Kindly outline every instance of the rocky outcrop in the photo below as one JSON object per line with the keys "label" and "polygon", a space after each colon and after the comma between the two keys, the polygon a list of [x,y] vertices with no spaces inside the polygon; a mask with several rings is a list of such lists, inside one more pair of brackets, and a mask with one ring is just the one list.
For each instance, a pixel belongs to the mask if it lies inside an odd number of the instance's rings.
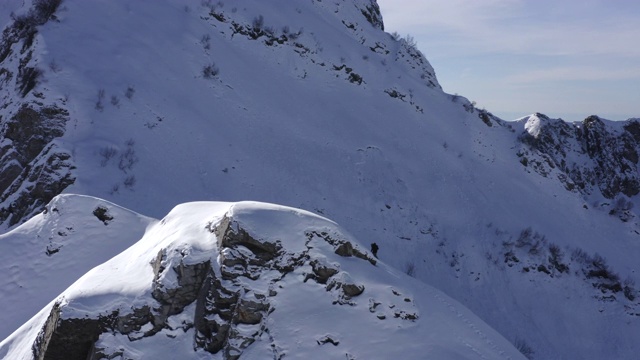
{"label": "rocky outcrop", "polygon": [[35,212],[40,210],[52,199],[68,186],[73,183],[75,179],[71,172],[74,168],[71,158],[71,154],[59,148],[54,139],[63,135],[66,122],[68,118],[68,111],[54,106],[41,108],[37,110],[29,105],[24,104],[16,114],[8,121],[4,125],[0,133],[0,205],[0,222],[8,221],[9,226],[15,225]]}
{"label": "rocky outcrop", "polygon": [[[193,347],[215,354],[222,354],[223,359],[238,359],[243,351],[269,330],[267,320],[271,313],[278,310],[271,299],[278,296],[281,280],[295,272],[304,275],[304,282],[324,287],[327,292],[333,295],[333,305],[356,305],[352,300],[365,293],[366,287],[340,268],[340,264],[329,261],[313,249],[327,246],[340,256],[361,258],[368,262],[367,266],[376,264],[375,259],[366,252],[337,234],[309,231],[300,241],[305,244],[303,250],[289,251],[277,240],[263,239],[248,230],[231,216],[225,216],[221,221],[207,227],[217,241],[217,253],[210,255],[207,260],[193,261],[189,249],[163,248],[150,263],[154,276],[150,284],[150,298],[147,304],[128,309],[95,309],[98,316],[77,318],[65,316],[66,305],[59,303],[53,306],[50,315],[33,346],[34,359],[109,359],[119,355],[118,350],[105,347],[98,341],[103,334],[124,334],[131,342],[154,336],[172,337],[175,331],[194,331]],[[172,320],[179,315],[182,321]]]}

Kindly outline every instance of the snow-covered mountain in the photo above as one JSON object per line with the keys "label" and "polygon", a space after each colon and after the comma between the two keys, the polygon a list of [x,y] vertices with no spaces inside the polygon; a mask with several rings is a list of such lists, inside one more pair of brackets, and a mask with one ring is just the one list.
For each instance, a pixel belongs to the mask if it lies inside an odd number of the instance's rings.
{"label": "snow-covered mountain", "polygon": [[[333,222],[312,213],[285,207],[251,202],[230,203],[200,202],[179,205],[160,221],[153,222],[139,241],[123,252],[87,273],[18,330],[0,344],[0,356],[9,359],[202,359],[331,358],[363,359],[380,358],[515,359],[524,358],[511,344],[469,311],[448,296],[382,263]],[[56,228],[55,220],[73,221],[82,217],[90,232],[105,221],[108,235],[129,237],[128,226],[137,227],[140,218],[96,199],[60,196],[42,213],[19,228]],[[59,252],[75,254],[89,246],[69,242]],[[48,263],[63,265],[56,252]],[[87,259],[97,260],[105,255],[89,253]],[[64,279],[74,276],[70,273],[55,274]],[[103,210],[92,215],[90,205]]]}
{"label": "snow-covered mountain", "polygon": [[[444,94],[427,59],[408,42],[385,33],[378,6],[373,0],[311,1],[258,0],[185,2],[176,0],[107,1],[35,0],[3,2],[3,20],[7,22],[0,48],[0,219],[7,232],[1,239],[9,254],[33,254],[44,267],[20,266],[26,255],[4,255],[10,276],[3,284],[2,301],[8,309],[19,299],[39,297],[37,307],[0,315],[0,338],[4,338],[88,270],[138,241],[152,220],[120,209],[130,231],[96,258],[65,253],[65,241],[84,244],[78,254],[88,254],[113,233],[116,222],[104,227],[92,214],[98,203],[117,204],[158,219],[182,202],[209,200],[234,202],[248,199],[301,208],[335,220],[364,243],[378,242],[380,260],[454,297],[531,357],[542,359],[632,359],[640,349],[636,337],[640,330],[637,260],[640,255],[640,225],[637,212],[639,119],[616,123],[594,116],[573,125],[537,113],[509,123],[474,107],[465,97]],[[89,235],[49,224],[52,214],[37,214],[68,197],[54,198],[62,192],[88,195],[71,229],[90,223]],[[46,274],[69,274],[57,284],[35,279]],[[73,272],[54,268],[78,260]],[[70,261],[51,261],[66,255]]]}

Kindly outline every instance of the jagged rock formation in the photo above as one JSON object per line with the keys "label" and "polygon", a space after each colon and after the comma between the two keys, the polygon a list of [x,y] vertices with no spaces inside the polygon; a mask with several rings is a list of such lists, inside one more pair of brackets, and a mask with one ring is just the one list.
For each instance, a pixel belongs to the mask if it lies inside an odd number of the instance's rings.
{"label": "jagged rock formation", "polygon": [[640,190],[640,176],[638,172],[638,152],[640,148],[640,123],[635,118],[622,123],[607,122],[596,116],[590,116],[581,123],[567,123],[561,120],[551,119],[542,114],[534,114],[526,120],[525,129],[518,138],[524,145],[518,153],[521,163],[543,176],[555,175],[564,185],[566,189],[588,195],[598,190],[605,198],[613,199],[620,195],[631,197],[638,194]]}

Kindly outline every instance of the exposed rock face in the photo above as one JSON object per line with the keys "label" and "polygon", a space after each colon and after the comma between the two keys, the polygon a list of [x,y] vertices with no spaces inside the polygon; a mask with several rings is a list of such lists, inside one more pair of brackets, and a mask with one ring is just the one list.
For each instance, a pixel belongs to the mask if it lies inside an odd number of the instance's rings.
{"label": "exposed rock face", "polygon": [[9,227],[14,225],[34,214],[75,180],[71,172],[74,167],[71,161],[71,154],[59,146],[54,140],[64,134],[65,125],[69,117],[68,111],[54,103],[47,103],[45,93],[34,91],[43,73],[36,65],[33,48],[37,27],[56,17],[54,14],[61,0],[37,0],[26,15],[17,16],[12,25],[4,29],[0,43],[0,93],[6,101],[0,111],[0,223],[8,222]]}
{"label": "exposed rock face", "polygon": [[[335,305],[355,305],[352,300],[364,293],[366,287],[355,280],[336,263],[330,263],[323,257],[311,251],[315,246],[328,246],[340,256],[361,258],[375,265],[375,260],[363,250],[337,235],[331,235],[325,232],[310,231],[300,240],[304,247],[301,251],[288,251],[276,240],[265,240],[245,229],[242,224],[227,215],[219,223],[210,225],[206,228],[216,236],[218,254],[211,254],[210,260],[195,262],[189,257],[189,250],[163,249],[149,265],[153,270],[154,277],[150,285],[151,303],[131,309],[102,309],[98,317],[69,318],[64,315],[65,305],[55,305],[33,348],[34,359],[110,359],[119,355],[118,350],[102,348],[98,341],[102,334],[125,334],[130,342],[152,336],[171,336],[171,331],[194,329],[194,347],[215,354],[221,353],[224,359],[238,359],[245,349],[264,333],[268,332],[267,317],[276,309],[271,299],[277,296],[281,281],[294,271],[305,273],[304,281],[313,280],[333,295]],[[177,315],[184,319],[178,324],[171,318]],[[184,314],[188,307],[196,310],[191,314]],[[248,284],[261,283],[254,288]]]}
{"label": "exposed rock face", "polygon": [[71,161],[71,155],[52,142],[55,138],[63,135],[65,125],[68,115],[66,110],[55,107],[42,108],[38,111],[25,104],[4,126],[0,142],[0,201],[4,204],[0,209],[0,222],[8,221],[10,225],[14,225],[34,212],[39,210],[75,180],[71,172],[74,167]]}
{"label": "exposed rock face", "polygon": [[606,197],[612,199],[621,194],[630,197],[640,193],[640,176],[638,172],[638,153],[640,142],[640,125],[637,119],[629,120],[619,129],[596,116],[590,116],[581,123],[567,123],[561,120],[553,120],[542,114],[537,114],[530,117],[519,139],[525,145],[518,154],[521,163],[546,177],[555,174],[568,190],[575,191],[588,195],[598,190]]}

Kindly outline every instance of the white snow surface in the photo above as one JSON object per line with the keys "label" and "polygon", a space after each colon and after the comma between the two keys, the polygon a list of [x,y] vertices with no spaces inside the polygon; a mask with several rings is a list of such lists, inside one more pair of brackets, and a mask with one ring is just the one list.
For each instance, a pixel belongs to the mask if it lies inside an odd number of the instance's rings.
{"label": "white snow surface", "polygon": [[[523,145],[516,137],[526,131],[537,134],[542,124],[535,114],[511,123],[485,125],[475,112],[465,110],[468,100],[442,92],[426,59],[413,57],[406,45],[370,25],[360,11],[369,0],[322,1],[248,0],[187,3],[179,0],[99,1],[65,0],[53,20],[41,27],[34,41],[34,58],[46,74],[36,89],[49,101],[62,101],[71,114],[65,135],[55,141],[74,156],[76,182],[64,191],[101,198],[158,219],[178,204],[197,200],[238,201],[249,199],[301,208],[333,219],[365,243],[378,242],[382,261],[440,290],[466,306],[511,342],[524,342],[534,350],[536,359],[634,359],[640,350],[640,304],[616,292],[614,302],[584,277],[583,264],[571,257],[575,250],[602,255],[622,281],[639,283],[640,227],[637,216],[625,223],[608,214],[610,201],[597,192],[589,196],[565,190],[555,171],[545,178],[523,166],[516,154]],[[77,241],[92,241],[77,255],[64,255],[70,244],[51,256],[43,255],[49,240],[62,227],[34,224],[54,215],[41,214],[0,238],[5,275],[0,300],[4,308],[17,310],[0,315],[0,339],[8,335],[83,273],[133,244],[152,220],[122,214],[106,227],[94,219],[92,202],[78,217],[95,227],[96,232]],[[515,249],[519,264],[505,263],[505,244],[513,243],[527,227],[561,249],[570,272],[549,274],[534,270],[549,257],[547,249],[533,256],[527,248]],[[298,39],[271,46],[233,31],[232,21],[247,27],[260,18],[276,34],[299,33]],[[131,231],[121,236],[109,235],[123,216]],[[32,276],[14,279],[13,266],[31,266]],[[146,290],[130,285],[122,289],[132,300]],[[97,285],[106,295],[86,298],[109,303],[115,295]],[[214,64],[219,75],[205,79],[203,68]],[[412,297],[417,304],[434,300],[432,293]],[[362,84],[350,82],[346,67],[363,78]],[[211,15],[209,4],[227,20],[223,23]],[[105,242],[93,239],[113,239],[119,244],[104,249]],[[116,150],[112,159],[101,155],[106,148]],[[144,253],[148,247],[139,243],[130,250]],[[84,221],[69,217],[76,231]],[[85,262],[71,273],[63,267]],[[39,240],[30,235],[39,231],[48,232]],[[160,228],[156,223],[142,241]],[[392,89],[405,97],[391,97]],[[57,261],[62,256],[70,256],[71,261]],[[130,98],[125,95],[128,87],[134,90]],[[17,344],[15,335],[6,343]]]}
{"label": "white snow surface", "polygon": [[[104,200],[86,196],[69,194],[56,197],[46,208],[45,212],[34,217],[24,224],[8,233],[0,235],[0,271],[3,275],[0,279],[0,298],[9,311],[4,311],[0,317],[0,337],[4,338],[25,322],[66,288],[91,269],[129,247],[143,235],[145,230],[154,220],[137,214]],[[106,225],[92,214],[97,207],[108,209],[108,214],[115,218]]]}
{"label": "white snow surface", "polygon": [[[312,256],[325,257],[328,262],[339,264],[341,272],[365,287],[365,292],[354,299],[354,305],[334,305],[332,294],[313,281],[305,282],[303,268],[290,273],[279,284],[276,296],[269,298],[274,310],[264,322],[269,331],[265,333],[242,354],[243,359],[269,359],[276,353],[292,359],[327,358],[385,359],[398,358],[408,359],[427,358],[450,359],[520,359],[524,358],[510,343],[463,306],[443,293],[408,276],[381,262],[373,265],[363,259],[339,257],[329,247],[318,244]],[[153,301],[150,296],[153,273],[151,263],[162,248],[169,254],[177,250],[186,255],[184,262],[218,261],[217,237],[208,229],[226,215],[230,216],[252,235],[266,241],[279,241],[285,250],[294,252],[303,249],[307,231],[323,231],[343,237],[358,247],[366,249],[333,222],[308,212],[287,207],[253,202],[228,203],[214,202],[198,202],[179,205],[161,221],[153,223],[138,242],[117,256],[90,271],[57,297],[57,301],[63,303],[61,318],[94,316],[118,310],[123,314],[140,303]],[[101,336],[96,346],[110,350],[123,351],[124,358],[147,359],[216,359],[222,357],[193,349],[193,330],[172,332],[166,329],[154,336],[131,342],[125,336],[106,333]],[[31,347],[52,306],[53,302],[0,344],[0,357],[7,359],[31,359]],[[195,307],[191,306],[168,320],[179,324],[185,316],[193,316]],[[417,315],[418,319],[413,321],[394,318],[394,313],[401,310]],[[250,287],[258,291],[267,280],[261,278],[254,281],[246,280]],[[325,335],[340,343],[336,346],[317,342]],[[124,228],[112,235],[131,236]],[[379,303],[373,312],[369,309],[372,301]]]}

